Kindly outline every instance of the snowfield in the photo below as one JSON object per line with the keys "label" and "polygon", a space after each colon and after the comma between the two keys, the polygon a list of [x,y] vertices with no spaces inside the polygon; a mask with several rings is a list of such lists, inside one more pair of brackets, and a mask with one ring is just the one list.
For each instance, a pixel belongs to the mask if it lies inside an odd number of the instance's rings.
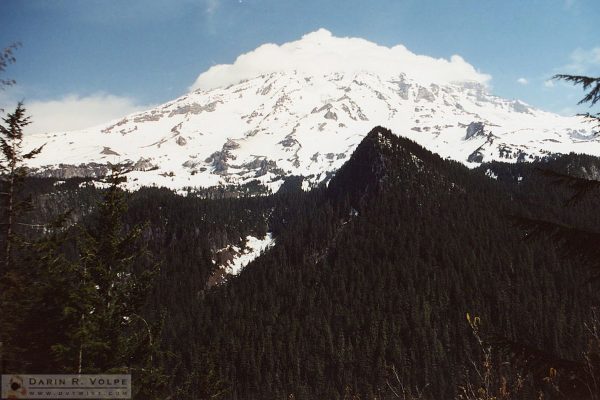
{"label": "snowfield", "polygon": [[245,241],[245,247],[242,249],[236,246],[231,246],[231,250],[233,250],[233,257],[231,261],[229,261],[223,266],[226,273],[232,275],[236,275],[240,273],[244,267],[245,267],[264,252],[275,244],[275,240],[270,232],[268,232],[263,239],[248,235]]}

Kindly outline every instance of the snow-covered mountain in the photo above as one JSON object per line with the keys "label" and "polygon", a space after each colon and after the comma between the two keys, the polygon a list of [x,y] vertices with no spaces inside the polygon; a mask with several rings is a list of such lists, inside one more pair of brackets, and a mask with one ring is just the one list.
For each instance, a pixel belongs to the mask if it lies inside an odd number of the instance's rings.
{"label": "snow-covered mountain", "polygon": [[527,161],[554,153],[574,152],[600,155],[600,139],[592,134],[591,126],[578,117],[564,117],[536,109],[520,101],[503,99],[489,94],[486,83],[489,78],[455,55],[448,61],[415,55],[401,46],[386,48],[361,39],[339,38],[322,29],[296,41],[279,46],[268,44],[238,58],[234,64],[213,67],[198,78],[191,92],[173,101],[110,123],[81,131],[29,136],[29,146],[46,144],[43,153],[31,163],[42,173],[61,177],[102,174],[105,163],[130,162],[134,168],[128,183],[132,189],[149,184],[177,189],[242,183],[257,180],[276,190],[286,175],[303,175],[307,184],[320,182],[344,163],[367,132],[377,125],[385,126],[441,155],[472,166],[491,160]]}

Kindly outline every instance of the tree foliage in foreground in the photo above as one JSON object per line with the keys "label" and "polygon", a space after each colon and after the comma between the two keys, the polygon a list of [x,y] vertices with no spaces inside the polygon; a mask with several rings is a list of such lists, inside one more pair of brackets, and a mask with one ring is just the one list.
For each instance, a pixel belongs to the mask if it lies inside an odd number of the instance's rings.
{"label": "tree foliage in foreground", "polygon": [[[27,271],[16,261],[15,247],[22,247],[28,238],[19,234],[23,229],[25,223],[23,214],[30,208],[30,201],[22,196],[21,190],[27,172],[26,161],[35,157],[41,151],[41,147],[28,151],[23,150],[23,130],[30,122],[23,105],[19,103],[14,112],[8,114],[2,118],[3,122],[0,126],[0,211],[1,215],[0,226],[0,256],[0,315],[13,317],[0,320],[0,361],[13,360],[18,356],[18,351],[12,338],[17,334],[18,321],[23,318],[24,311],[28,306],[25,293],[27,292]],[[0,69],[6,60],[0,59]]]}
{"label": "tree foliage in foreground", "polygon": [[[554,352],[525,343],[521,338],[512,340],[496,333],[490,335],[489,342],[494,344],[499,350],[509,357],[510,363],[524,369],[539,381],[545,381],[551,386],[553,393],[562,398],[573,399],[600,399],[600,347],[599,322],[597,313],[593,312],[587,320],[579,320],[574,322],[585,327],[587,332],[587,344],[580,354],[573,358],[565,358]],[[588,283],[592,283],[597,290],[600,277],[600,233],[597,229],[597,225],[589,224],[575,224],[557,220],[520,217],[516,219],[518,225],[525,233],[525,237],[528,241],[551,240],[559,249],[559,254],[562,260],[571,260],[575,268],[582,272],[588,270]],[[541,174],[551,179],[553,184],[566,187],[571,193],[564,206],[573,207],[587,200],[598,206],[600,183],[595,177],[568,174],[542,168]],[[579,104],[589,103],[593,107],[600,99],[600,78],[563,74],[553,77],[581,85],[586,93]],[[582,115],[600,128],[600,113],[587,113]],[[590,310],[595,310],[599,305],[597,297],[590,300]]]}

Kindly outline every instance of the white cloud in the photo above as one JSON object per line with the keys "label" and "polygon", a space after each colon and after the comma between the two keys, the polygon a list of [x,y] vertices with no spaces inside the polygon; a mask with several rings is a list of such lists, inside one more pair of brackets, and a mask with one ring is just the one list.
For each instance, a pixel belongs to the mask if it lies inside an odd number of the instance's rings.
{"label": "white cloud", "polygon": [[548,88],[552,88],[556,85],[555,84],[553,80],[548,80],[544,81],[544,86]]}
{"label": "white cloud", "polygon": [[517,79],[517,82],[522,85],[527,85],[529,82],[526,78],[522,77]]}
{"label": "white cloud", "polygon": [[590,49],[584,49],[578,48],[573,51],[570,56],[570,63],[564,67],[566,73],[584,74],[592,69],[600,67],[600,47],[595,47]]}
{"label": "white cloud", "polygon": [[350,72],[369,71],[385,76],[397,76],[403,72],[413,79],[426,82],[446,83],[456,81],[474,81],[485,84],[490,80],[491,76],[480,72],[458,55],[453,55],[449,60],[414,54],[401,44],[390,48],[359,38],[337,38],[324,28],[304,36],[300,40],[279,45],[273,44],[265,44],[250,52],[239,56],[233,64],[217,65],[199,75],[190,90],[202,89],[206,90],[231,84],[267,73],[289,71],[312,74],[324,74],[332,72]]}
{"label": "white cloud", "polygon": [[97,94],[83,97],[74,94],[55,100],[26,102],[25,107],[33,123],[26,128],[26,134],[77,130],[86,128],[113,120],[148,107],[137,104],[133,99],[106,94]]}

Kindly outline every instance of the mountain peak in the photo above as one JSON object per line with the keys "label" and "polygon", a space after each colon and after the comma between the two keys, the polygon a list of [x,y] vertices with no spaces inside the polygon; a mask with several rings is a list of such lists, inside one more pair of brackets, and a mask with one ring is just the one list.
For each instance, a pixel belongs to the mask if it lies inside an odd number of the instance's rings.
{"label": "mountain peak", "polygon": [[415,55],[402,46],[386,47],[358,38],[339,38],[325,30],[318,30],[297,41],[281,45],[265,44],[252,52],[239,56],[233,64],[213,67],[198,78],[198,86],[206,87],[154,108],[88,130],[27,137],[31,148],[46,144],[44,152],[29,164],[41,174],[64,178],[75,175],[95,176],[108,163],[128,163],[134,170],[128,184],[131,189],[152,185],[162,186],[185,192],[185,188],[243,184],[257,182],[276,192],[287,176],[303,176],[308,187],[325,180],[345,163],[367,133],[375,126],[385,126],[445,158],[450,158],[472,167],[488,161],[531,161],[556,153],[600,154],[600,140],[582,119],[563,117],[538,110],[523,103],[492,96],[485,88],[486,78],[458,56],[447,60]]}
{"label": "mountain peak", "polygon": [[343,196],[347,194],[362,196],[367,191],[379,188],[391,176],[402,174],[414,175],[422,170],[423,162],[416,154],[427,151],[408,139],[395,135],[391,130],[377,125],[361,141],[350,158],[337,172],[330,182],[328,189]]}

